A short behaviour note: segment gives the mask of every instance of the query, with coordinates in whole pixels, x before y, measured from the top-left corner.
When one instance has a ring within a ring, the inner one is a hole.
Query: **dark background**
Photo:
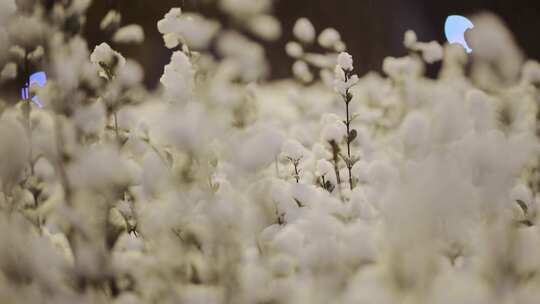
[[[294,23],[299,17],[307,17],[313,22],[318,32],[327,27],[335,27],[341,34],[355,60],[355,66],[361,75],[369,70],[380,70],[383,58],[387,56],[399,56],[405,53],[402,43],[404,32],[408,29],[413,29],[421,41],[437,40],[443,43],[444,39],[443,29],[446,16],[453,14],[468,15],[483,11],[491,11],[502,17],[529,58],[540,59],[540,0],[276,0],[274,14],[281,20],[283,28],[283,37],[275,43],[267,44],[267,55],[271,62],[273,78],[288,77],[291,61],[284,52],[284,44],[291,39],[291,30]],[[123,14],[123,24],[137,23],[143,26],[146,36],[145,44],[137,46],[114,46],[126,56],[138,60],[146,70],[145,82],[150,87],[156,87],[164,67],[170,60],[170,51],[165,48],[161,36],[157,30],[157,23],[171,7],[181,7],[186,11],[194,11],[219,19],[227,25],[228,21],[213,7],[200,0],[96,0],[89,10],[85,35],[91,48],[104,41],[110,41],[110,37],[99,30],[99,22],[110,8],[117,8]]]

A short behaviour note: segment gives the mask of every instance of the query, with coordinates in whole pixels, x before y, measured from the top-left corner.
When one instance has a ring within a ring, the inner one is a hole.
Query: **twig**
[[[341,187],[341,181],[338,164],[339,164],[339,147],[336,141],[332,140],[329,142],[332,148],[333,160],[334,168],[336,177],[337,185],[336,185],[338,189],[339,195],[341,200],[344,201],[344,199]]]
[[[352,174],[352,169],[351,146],[352,142],[356,136],[356,132],[352,132],[350,127],[351,123],[350,113],[349,109],[349,105],[352,99],[352,94],[350,93],[350,89],[346,89],[345,94],[343,97],[346,107],[346,118],[345,122],[347,134],[347,140],[346,138],[347,146],[347,154],[349,160],[345,161],[348,171],[349,182],[350,190],[354,189]],[[350,72],[345,71],[345,82],[349,81],[350,77]]]

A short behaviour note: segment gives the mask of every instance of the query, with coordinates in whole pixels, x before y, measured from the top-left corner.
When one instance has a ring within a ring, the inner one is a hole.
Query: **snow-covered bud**
[[[308,83],[312,81],[314,77],[313,76],[309,69],[309,67],[305,62],[301,60],[297,60],[293,65],[292,68],[294,76],[306,83]]]
[[[314,27],[312,23],[306,18],[301,18],[299,19],[298,19],[294,26],[293,31],[294,36],[299,40],[304,43],[312,43],[314,40],[316,35]]]
[[[282,31],[280,22],[274,16],[263,14],[257,15],[248,21],[248,25],[252,33],[263,39],[267,41],[273,41],[278,40],[281,35]]]
[[[343,52],[339,54],[337,60],[337,65],[346,71],[352,71],[353,69],[353,59],[351,55],[346,52]]]
[[[173,48],[177,46],[181,43],[186,44],[191,48],[198,50],[206,48],[210,42],[220,29],[219,23],[209,20],[198,14],[194,13],[182,13],[181,8],[172,8],[157,24],[159,32],[164,35],[163,37],[167,48]]]
[[[136,24],[125,26],[121,28],[117,31],[113,37],[113,41],[117,43],[132,43],[139,44],[144,41],[144,32],[141,26]]]
[[[336,80],[342,81],[345,82],[346,80],[346,78],[344,70],[343,70],[338,64],[334,70],[335,81]]]
[[[115,51],[106,43],[99,44],[101,45],[96,46],[90,57],[90,61],[95,64],[99,71],[99,76],[111,80],[116,75],[116,71],[124,66],[126,62],[125,58],[119,53]]]
[[[328,160],[324,159],[321,159],[317,161],[316,168],[316,176],[320,177],[323,176],[327,175],[329,173],[333,172],[334,168],[333,166]]]
[[[536,85],[540,84],[540,63],[537,61],[533,60],[529,60],[523,65],[522,72],[522,79],[527,83],[537,84]]]
[[[120,13],[114,10],[110,10],[105,16],[102,20],[100,24],[100,29],[103,30],[111,30],[116,28],[120,25],[121,21],[122,18]]]
[[[291,41],[292,42],[288,42],[285,47],[286,52],[290,57],[294,58],[298,58],[304,55],[304,51],[302,47],[299,43]]]
[[[288,140],[283,144],[282,149],[282,154],[284,157],[289,158],[293,160],[299,160],[303,158],[304,154],[304,147],[298,141],[294,140]]]
[[[408,49],[412,49],[417,42],[417,36],[415,32],[411,30],[407,30],[404,36],[404,46]]]
[[[423,59],[428,63],[431,64],[436,62],[442,60],[443,56],[444,55],[442,46],[436,41],[432,41],[428,43],[417,43],[417,49],[421,51]]]
[[[166,94],[171,101],[180,102],[185,102],[191,98],[194,84],[194,70],[188,57],[182,52],[178,51],[172,54],[171,63],[166,66],[160,81],[165,88]]]
[[[340,42],[341,41],[341,37],[338,31],[333,28],[327,28],[321,32],[318,38],[318,42],[322,47],[330,49],[331,48],[335,48],[336,44]]]
[[[336,122],[330,123],[325,126],[322,131],[322,138],[325,142],[329,142],[334,141],[337,143],[341,142],[341,141],[344,137],[346,133],[344,126],[341,122],[337,121]]]

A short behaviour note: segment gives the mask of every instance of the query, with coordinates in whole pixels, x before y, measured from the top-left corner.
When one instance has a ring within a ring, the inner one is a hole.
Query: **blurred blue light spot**
[[[457,15],[451,15],[446,19],[445,26],[445,34],[447,39],[449,43],[457,43],[463,46],[468,53],[472,53],[472,49],[468,45],[465,39],[465,33],[468,29],[472,29],[474,26],[470,20],[465,17]]]
[[[21,91],[21,97],[25,100],[30,98],[29,88],[34,84],[38,84],[41,87],[45,86],[47,79],[45,72],[41,71],[33,74],[29,77],[29,81]],[[42,109],[43,105],[37,96],[32,96],[32,100],[35,104]]]

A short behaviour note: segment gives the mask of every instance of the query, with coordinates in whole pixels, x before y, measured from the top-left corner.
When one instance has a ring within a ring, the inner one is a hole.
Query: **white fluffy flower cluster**
[[[180,43],[185,44],[190,48],[198,50],[206,49],[212,39],[220,29],[219,23],[209,20],[198,14],[194,13],[183,13],[180,8],[172,8],[158,23],[158,30],[163,36],[166,47],[171,49],[177,47]]]
[[[195,73],[192,65],[186,54],[180,51],[172,53],[171,61],[164,69],[164,73],[161,78],[160,81],[164,87],[169,100],[178,103],[185,103],[191,99],[194,87],[194,75]]]
[[[303,158],[304,154],[304,147],[298,141],[294,140],[287,140],[283,145],[282,152],[283,156],[294,160],[299,160]]]
[[[160,89],[146,89],[141,82],[146,73],[133,59],[125,59],[104,42],[90,52],[86,41],[76,32],[90,1],[55,1],[53,9],[45,9],[39,1],[17,1],[18,12],[13,10],[12,1],[0,0],[0,16],[9,15],[0,28],[0,52],[11,50],[11,59],[2,61],[0,89],[0,249],[0,303],[102,303],[125,304],[160,303],[416,303],[537,303],[540,296],[540,218],[539,105],[540,64],[534,60],[524,61],[509,32],[492,16],[481,15],[478,30],[494,42],[470,57],[460,48],[439,45],[418,42],[414,32],[406,32],[404,42],[411,53],[403,58],[386,58],[382,74],[371,72],[361,77],[354,75],[354,62],[337,31],[329,27],[318,34],[309,20],[301,18],[292,29],[295,39],[287,44],[286,51],[295,60],[292,78],[278,81],[265,79],[268,68],[265,45],[250,37],[275,38],[277,27],[270,0],[218,0],[218,7],[234,19],[225,31],[204,17],[172,9],[158,25],[170,47],[184,43],[165,66]],[[31,53],[32,63],[47,70],[48,83],[36,93],[46,107],[40,108],[12,99],[22,57]],[[140,27],[129,25],[122,27],[119,13],[109,12],[101,28],[118,42],[142,42]],[[426,65],[443,58],[438,78],[425,76]],[[38,46],[33,39],[45,32],[51,36]],[[315,42],[324,48],[324,53],[310,52]]]
[[[338,55],[337,60],[337,64],[335,68],[334,88],[340,95],[345,96],[350,89],[358,83],[359,77],[355,74],[351,74],[353,70],[353,59],[351,55],[345,52],[343,52]]]
[[[300,18],[295,23],[293,29],[293,35],[298,41],[290,41],[285,45],[285,50],[288,55],[295,60],[292,69],[293,75],[299,80],[304,83],[310,83],[316,79],[313,70],[319,70],[319,75],[322,80],[330,86],[332,86],[332,79],[331,72],[335,64],[336,52],[341,52],[346,48],[344,43],[341,40],[341,36],[338,31],[333,28],[327,28],[322,31],[318,37],[314,25],[306,18]],[[304,48],[309,48],[316,40],[320,46],[329,52],[325,54],[306,52]]]
[[[124,66],[126,62],[125,58],[119,53],[115,51],[106,43],[102,43],[96,46],[90,56],[90,60],[99,70],[99,75],[104,78],[110,80],[116,76],[118,70]]]
[[[404,41],[404,45],[410,50],[414,51],[421,52],[424,60],[428,63],[434,63],[442,60],[443,56],[443,49],[441,45],[436,41],[432,41],[427,43],[423,42],[418,42],[417,37],[415,31],[410,30],[405,33]]]
[[[115,33],[113,37],[113,41],[117,43],[132,43],[139,44],[144,41],[144,32],[141,26],[136,24],[131,24],[133,25],[128,25],[121,28]]]

